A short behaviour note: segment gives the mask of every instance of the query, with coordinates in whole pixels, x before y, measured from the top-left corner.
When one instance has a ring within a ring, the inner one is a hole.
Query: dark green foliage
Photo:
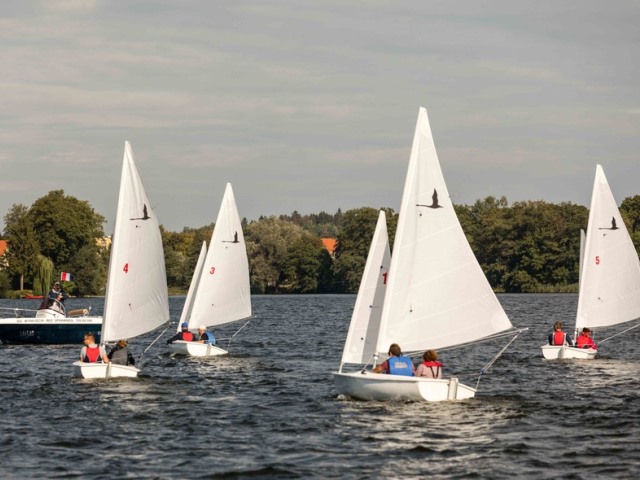
[[[94,244],[86,244],[78,250],[74,256],[68,261],[68,271],[73,273],[73,282],[65,282],[64,287],[67,292],[79,296],[98,294],[104,295],[106,289],[107,267],[103,258],[104,253],[100,252]]]
[[[35,229],[28,215],[28,210],[26,206],[19,204],[14,204],[5,217],[5,237],[8,244],[8,248],[5,255],[8,266],[8,276],[16,280],[13,286],[21,290],[25,289],[24,280],[32,286],[33,276],[37,259],[40,252],[40,247]]]
[[[67,268],[70,260],[84,245],[96,245],[96,239],[104,237],[103,224],[105,220],[103,216],[95,212],[88,202],[79,200],[74,197],[64,195],[64,190],[55,190],[36,200],[29,210],[28,215],[39,239],[41,253],[53,261],[57,269]]]

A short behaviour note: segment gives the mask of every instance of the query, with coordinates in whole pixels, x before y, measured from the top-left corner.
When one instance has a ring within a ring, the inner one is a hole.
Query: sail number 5
[[[598,265],[600,264],[600,258],[599,256],[595,256],[595,264]]]

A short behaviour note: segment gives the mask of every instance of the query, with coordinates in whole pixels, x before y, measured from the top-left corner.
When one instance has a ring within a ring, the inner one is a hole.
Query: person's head
[[[53,289],[57,291],[60,290],[61,287],[59,282],[55,282],[53,286]]]
[[[557,331],[562,331],[563,327],[563,326],[562,322],[558,321],[554,323],[554,330]]]
[[[436,351],[432,350],[428,350],[424,352],[423,356],[423,360],[426,361],[436,361],[438,357],[438,355]]]
[[[401,349],[399,345],[394,343],[395,344],[391,344],[389,348],[389,355],[396,356],[398,357],[402,355]]]
[[[585,327],[584,327],[582,331],[582,334],[586,336],[590,336],[591,334],[591,330],[589,328]]]
[[[181,325],[181,329],[184,331],[188,330],[188,324],[186,323],[182,323]]]
[[[201,334],[205,333],[206,331],[206,327],[204,326],[199,326],[198,329],[198,333]]]
[[[95,337],[93,333],[88,333],[84,335],[84,343],[94,344],[95,342]]]
[[[128,345],[128,341],[124,339],[117,341],[117,346],[121,348],[127,347]]]

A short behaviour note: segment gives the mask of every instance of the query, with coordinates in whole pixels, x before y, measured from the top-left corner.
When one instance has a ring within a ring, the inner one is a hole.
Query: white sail
[[[180,331],[182,323],[187,323],[192,311],[196,288],[200,280],[201,275],[207,250],[206,242],[203,241],[201,249],[194,272],[185,301],[179,322],[177,326],[177,331]]]
[[[167,288],[164,256],[161,236],[157,219],[152,209],[135,164],[132,150],[129,142],[125,142],[125,146],[119,196],[111,253],[105,302],[101,341],[106,342],[128,339],[151,331],[169,320],[168,292]]]
[[[404,351],[420,351],[430,348],[436,349],[471,342],[510,328],[511,324],[479,265],[466,238],[453,208],[437,157],[426,110],[420,107],[410,159],[393,250],[377,348],[378,353],[387,353],[390,343],[398,343]]]
[[[342,363],[348,363],[363,364],[368,362],[376,352],[376,346],[387,282],[387,277],[390,260],[390,253],[385,212],[380,210],[378,219],[358,293],[347,336],[342,357]]]
[[[251,304],[248,260],[241,223],[231,185],[227,184],[205,260],[195,296],[193,307],[188,323],[190,329],[196,328],[201,325],[208,326],[218,325],[242,319],[251,316]]]
[[[597,165],[589,215],[584,256],[582,266],[576,324],[576,330],[580,330],[584,327],[597,327],[610,326],[640,318],[640,265],[637,253],[619,211],[601,166]]]

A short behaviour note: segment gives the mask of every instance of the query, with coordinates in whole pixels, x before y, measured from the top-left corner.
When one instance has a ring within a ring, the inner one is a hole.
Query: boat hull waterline
[[[50,318],[31,318],[0,319],[0,342],[11,344],[82,344],[84,335],[89,332],[95,333],[98,339],[102,323],[102,317]]]
[[[372,401],[428,401],[432,402],[470,399],[475,396],[476,390],[460,383],[457,378],[443,379],[434,379],[384,374],[378,374],[366,371],[345,373],[333,372],[336,393],[344,395],[361,400]]]
[[[541,347],[544,358],[549,360],[562,359],[580,359],[591,360],[595,358],[597,350],[589,348],[585,349],[567,346],[548,345],[544,345]]]
[[[93,379],[99,379],[123,377],[137,377],[140,370],[133,366],[115,364],[111,363],[90,363],[78,361],[73,363],[73,375],[78,378]]]
[[[198,357],[205,357],[225,355],[229,352],[213,345],[207,344],[183,341],[184,340],[177,340],[168,345],[172,354],[183,355]]]

